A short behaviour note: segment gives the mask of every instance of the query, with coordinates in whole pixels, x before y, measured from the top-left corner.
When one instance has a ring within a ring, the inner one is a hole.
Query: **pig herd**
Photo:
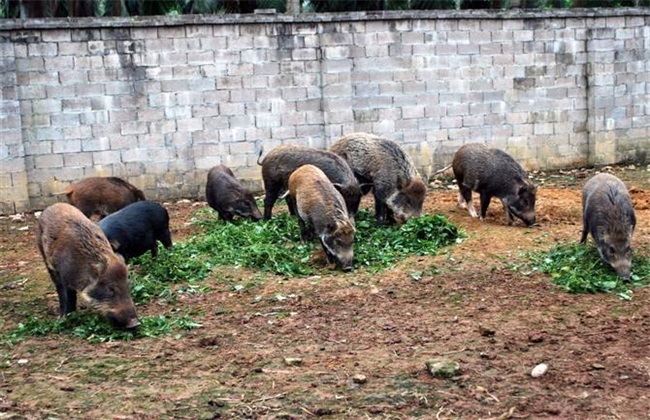
[[[235,216],[254,220],[271,219],[273,205],[280,198],[285,198],[290,213],[298,219],[301,241],[319,241],[329,263],[345,271],[352,271],[354,258],[355,218],[363,195],[373,192],[376,223],[380,226],[403,223],[421,214],[427,188],[408,155],[396,142],[367,133],[353,133],[336,140],[329,150],[284,144],[272,150],[261,160],[263,149],[258,156],[265,192],[263,216],[251,192],[242,185],[228,167],[219,164],[208,172],[205,190],[206,200],[223,221],[231,221]],[[156,257],[159,242],[169,249],[172,245],[168,212],[161,204],[146,200],[143,192],[122,179],[114,177],[90,177],[73,184],[65,192],[69,203],[57,203],[46,208],[38,219],[37,244],[58,295],[61,316],[75,311],[78,292],[89,306],[103,315],[117,327],[131,329],[139,325],[135,307],[130,295],[127,277],[127,261],[148,251]],[[496,197],[502,202],[509,226],[518,218],[528,226],[536,224],[535,207],[537,188],[529,179],[525,170],[506,152],[472,142],[459,148],[449,166],[439,172],[452,168],[459,189],[458,205],[467,209],[471,217],[484,219],[492,197]],[[636,221],[632,202],[626,186],[613,175],[603,173],[594,176],[584,185],[582,197],[583,217],[582,243],[591,235],[603,260],[611,266],[622,279],[629,279],[631,271],[631,241]],[[472,201],[472,191],[480,196],[480,212],[475,211]]]

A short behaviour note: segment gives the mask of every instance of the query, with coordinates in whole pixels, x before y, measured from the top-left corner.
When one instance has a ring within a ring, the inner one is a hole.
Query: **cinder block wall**
[[[423,174],[447,165],[456,149],[466,142],[482,142],[507,150],[528,169],[555,168],[630,160],[645,161],[650,147],[650,11],[646,9],[596,9],[547,12],[424,11],[306,15],[237,15],[88,19],[0,20],[0,136],[0,214],[40,209],[64,198],[60,193],[70,184],[86,176],[120,176],[142,189],[149,199],[163,200],[183,197],[202,198],[206,173],[214,164],[225,163],[254,190],[261,189],[257,152],[262,145],[266,151],[284,142],[326,148],[340,136],[355,131],[368,131],[397,140],[413,157]]]

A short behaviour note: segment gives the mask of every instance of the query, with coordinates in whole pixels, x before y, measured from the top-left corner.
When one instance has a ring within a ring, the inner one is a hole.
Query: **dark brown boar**
[[[66,203],[56,203],[44,210],[38,220],[37,245],[58,294],[60,314],[64,316],[69,313],[76,310],[77,292],[94,309],[110,320],[116,327],[130,329],[137,327],[139,323],[127,280],[127,268],[122,258],[115,254],[101,229],[76,208]]]
[[[508,154],[501,150],[488,147],[482,144],[471,143],[463,146],[455,153],[452,164],[453,171],[459,188],[458,203],[461,208],[468,208],[469,214],[473,217],[478,217],[472,201],[472,191],[478,192],[480,196],[480,221],[485,218],[490,201],[493,196],[498,197],[504,206],[508,225],[513,225],[513,216],[519,218],[528,226],[535,224],[535,204],[537,187],[529,181],[527,172]]]
[[[301,240],[306,241],[312,241],[315,235],[319,240],[326,255],[329,263],[333,263],[344,271],[352,271],[353,261],[353,246],[355,231],[354,222],[349,218],[343,197],[332,184],[323,171],[313,165],[303,165],[292,173],[289,179],[289,197],[296,209],[301,233]]]
[[[89,177],[77,182],[72,185],[64,192],[67,196],[68,202],[79,209],[87,217],[94,221],[98,221],[110,214],[117,211],[126,206],[140,200],[145,200],[144,193],[123,179],[116,177]]]
[[[367,133],[353,133],[340,138],[329,149],[345,159],[352,169],[360,184],[365,185],[372,185],[375,202],[375,217],[379,225],[386,225],[394,222],[402,223],[409,219],[420,215],[426,194],[426,188],[411,159],[396,142]],[[371,188],[364,188],[363,192],[368,193]]]
[[[262,176],[265,190],[264,209],[264,216],[267,220],[271,218],[273,205],[283,191],[288,190],[288,180],[292,173],[301,166],[308,164],[314,165],[323,171],[327,177],[344,198],[349,216],[353,218],[357,213],[362,194],[360,187],[349,165],[340,157],[333,153],[327,151],[309,147],[289,145],[283,145],[273,149],[264,159],[262,163],[258,162],[262,167]],[[287,200],[291,214],[295,214],[295,210]],[[261,149],[260,158],[262,153]]]
[[[205,193],[208,204],[218,213],[220,219],[227,221],[232,221],[235,215],[245,218],[249,218],[253,220],[260,220],[262,215],[253,196],[250,191],[243,186],[235,177],[232,171],[227,167],[223,165],[217,165],[210,170],[207,176],[207,180]]]
[[[632,255],[631,242],[636,223],[636,219],[632,201],[628,190],[623,182],[615,176],[607,173],[600,173],[589,179],[584,185],[582,195],[583,217],[583,227],[581,239],[581,243],[585,243],[589,233],[594,240],[602,260],[611,266],[620,278],[629,279],[631,272],[631,261]]]

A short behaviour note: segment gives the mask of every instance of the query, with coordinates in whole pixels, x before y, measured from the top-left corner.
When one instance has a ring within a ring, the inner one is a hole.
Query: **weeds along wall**
[[[397,140],[409,153],[424,174],[449,164],[456,149],[466,142],[482,142],[506,150],[529,169],[645,160],[650,146],[650,9],[584,9],[560,11],[407,11],[403,12],[283,15],[229,15],[132,18],[0,20],[0,136],[0,214],[40,209],[65,197],[60,194],[71,183],[88,176],[120,176],[142,189],[149,199],[164,200],[183,197],[202,198],[207,171],[215,164],[226,164],[254,190],[261,190],[261,175],[256,160],[261,145],[267,151],[285,142],[325,148],[340,136],[355,131],[367,131]]]

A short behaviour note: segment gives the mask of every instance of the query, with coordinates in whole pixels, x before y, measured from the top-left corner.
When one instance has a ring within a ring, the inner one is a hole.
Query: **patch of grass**
[[[14,344],[29,337],[44,336],[55,334],[65,334],[84,339],[93,343],[98,343],[112,341],[127,341],[144,337],[153,337],[170,334],[179,330],[190,330],[202,326],[200,323],[187,316],[170,316],[160,315],[140,318],[141,324],[137,331],[132,332],[116,329],[105,319],[100,315],[89,313],[73,312],[61,319],[55,318],[42,319],[32,316],[28,317],[26,321],[20,324],[13,330],[3,335],[0,340]]]
[[[426,214],[419,217],[410,219],[404,224],[400,226],[378,227],[371,213],[363,209],[357,216],[356,221],[357,233],[355,237],[355,267],[365,267],[371,271],[379,271],[394,264],[394,263],[411,255],[435,255],[441,247],[456,243],[466,236],[457,226],[451,223],[442,215],[437,215]]]
[[[621,298],[625,300],[631,299],[633,294],[631,287],[647,286],[650,282],[650,258],[640,255],[634,255],[632,262],[632,274],[629,282],[622,281],[607,264],[602,261],[595,246],[587,246],[577,243],[566,245],[558,245],[547,252],[531,255],[533,269],[551,276],[554,284],[571,293],[587,293],[614,292]]]
[[[308,265],[311,253],[319,244],[304,244],[300,242],[297,219],[285,212],[274,216],[270,221],[254,222],[243,220],[236,223],[223,224],[215,219],[197,219],[196,223],[206,229],[205,237],[193,240],[193,246],[197,251],[212,254],[210,261],[216,265],[237,265],[287,276],[303,276],[313,274],[315,270]],[[441,247],[455,243],[465,235],[458,227],[452,224],[443,215],[426,215],[411,219],[403,226],[378,227],[371,212],[363,208],[356,216],[355,255],[355,267],[364,267],[373,271],[379,271],[410,255],[433,255]]]
[[[171,284],[182,283],[191,283],[202,281],[210,272],[212,265],[207,256],[192,247],[193,241],[183,243],[177,243],[169,251],[161,246],[157,258],[153,258],[149,252],[133,260],[137,267],[130,272],[131,288],[131,295],[136,304],[146,303],[157,298],[172,300],[176,297],[171,288]]]
[[[246,220],[237,220],[233,223],[225,223],[217,219],[212,211],[201,210],[195,216],[192,222],[203,228],[204,232],[185,242],[175,244],[170,250],[160,247],[158,257],[154,259],[148,253],[133,261],[137,264],[131,274],[131,294],[137,305],[156,299],[174,300],[177,294],[190,290],[200,292],[201,288],[192,284],[203,280],[215,266],[239,266],[290,277],[310,276],[317,270],[309,264],[313,250],[320,246],[316,243],[304,243],[300,241],[297,219],[286,212],[279,213],[270,220],[257,222]],[[442,215],[425,215],[410,220],[402,226],[378,227],[370,210],[362,209],[356,217],[357,233],[355,237],[355,267],[362,267],[372,272],[379,271],[410,255],[433,255],[442,247],[456,242],[465,235]],[[191,285],[174,291],[173,285],[183,281]],[[243,287],[239,283],[233,287]]]

